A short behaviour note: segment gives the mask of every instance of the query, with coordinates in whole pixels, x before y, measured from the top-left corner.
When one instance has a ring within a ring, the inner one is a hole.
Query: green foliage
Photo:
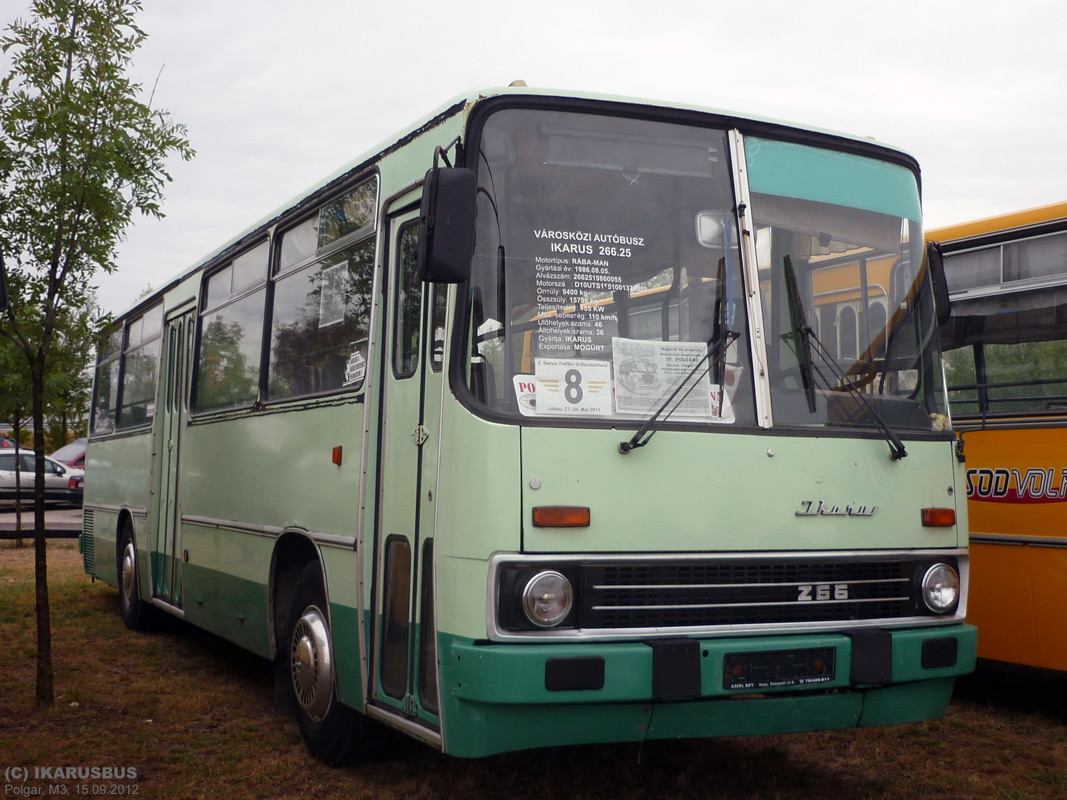
[[[1051,339],[1043,341],[1028,341],[1006,344],[987,344],[961,347],[946,353],[946,370],[950,391],[950,401],[960,414],[973,414],[980,410],[980,392],[975,387],[977,380],[975,348],[982,348],[984,355],[986,393],[988,397],[987,411],[994,413],[1025,413],[1063,411],[1067,406],[1067,339]]]
[[[0,261],[8,276],[12,307],[0,321],[0,333],[18,344],[28,360],[34,391],[64,420],[86,399],[87,381],[82,375],[93,339],[105,323],[91,299],[91,281],[97,270],[115,270],[115,250],[135,212],[160,217],[163,188],[170,179],[165,162],[174,155],[187,160],[193,156],[184,127],[172,122],[166,111],[153,109],[141,99],[142,89],[126,77],[134,53],[146,37],[135,21],[141,0],[35,0],[30,18],[13,21],[0,39],[0,49],[11,58],[11,69],[0,82]]]
[[[258,362],[252,366],[243,347],[248,336],[239,322],[217,317],[205,323],[201,348],[204,354],[199,371],[199,408],[206,409],[226,408],[252,402],[258,394]]]
[[[30,388],[29,369],[24,354],[10,341],[0,337],[0,421],[12,426],[17,438],[18,429],[28,417],[32,400]]]

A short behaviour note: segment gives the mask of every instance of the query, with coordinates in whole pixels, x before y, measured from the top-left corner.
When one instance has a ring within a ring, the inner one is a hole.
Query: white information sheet
[[[696,418],[712,421],[733,422],[733,412],[721,386],[711,384],[706,344],[701,342],[668,342],[612,338],[616,409],[618,413],[645,416],[653,414],[685,379],[685,384],[677,393],[666,410],[675,418]],[[703,359],[701,367],[693,368]]]

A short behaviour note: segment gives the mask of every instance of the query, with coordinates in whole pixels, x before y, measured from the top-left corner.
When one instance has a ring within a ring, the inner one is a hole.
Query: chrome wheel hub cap
[[[137,588],[135,581],[136,576],[135,561],[135,551],[132,542],[128,542],[124,548],[121,569],[121,578],[123,598],[126,604],[129,605],[133,603],[136,597]]]
[[[333,668],[327,624],[321,611],[317,607],[309,606],[295,624],[290,649],[290,661],[293,689],[298,703],[311,718],[318,721],[324,718],[330,707],[333,691]]]

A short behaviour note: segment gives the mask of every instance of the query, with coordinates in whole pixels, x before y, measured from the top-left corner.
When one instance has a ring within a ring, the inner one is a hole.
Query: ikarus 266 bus
[[[909,155],[871,141],[705,109],[514,87],[474,91],[443,106],[256,224],[117,319],[97,367],[82,542],[87,572],[118,587],[123,619],[136,629],[153,613],[172,613],[276,662],[309,749],[328,763],[371,756],[386,724],[458,757],[570,744],[785,732],[920,721],[943,714],[956,677],[974,668],[975,629],[965,624],[968,568],[964,479],[947,413],[936,326],[938,309],[923,235],[918,166]]]

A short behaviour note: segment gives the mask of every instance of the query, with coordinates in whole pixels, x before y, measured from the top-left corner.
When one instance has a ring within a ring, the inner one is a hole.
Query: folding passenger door
[[[181,443],[188,415],[188,387],[191,371],[190,363],[194,333],[194,312],[190,309],[170,316],[166,319],[162,355],[158,416],[160,431],[157,441],[157,462],[153,481],[155,497],[151,560],[152,566],[153,596],[180,609],[183,605],[183,561],[180,511],[179,474]]]
[[[375,543],[374,621],[371,701],[380,708],[407,718],[417,727],[437,728],[436,638],[433,611],[433,495],[436,485],[441,376],[432,364],[427,339],[429,308],[417,273],[418,211],[413,209],[390,217],[384,348],[382,358],[381,405],[379,437],[377,524]]]

